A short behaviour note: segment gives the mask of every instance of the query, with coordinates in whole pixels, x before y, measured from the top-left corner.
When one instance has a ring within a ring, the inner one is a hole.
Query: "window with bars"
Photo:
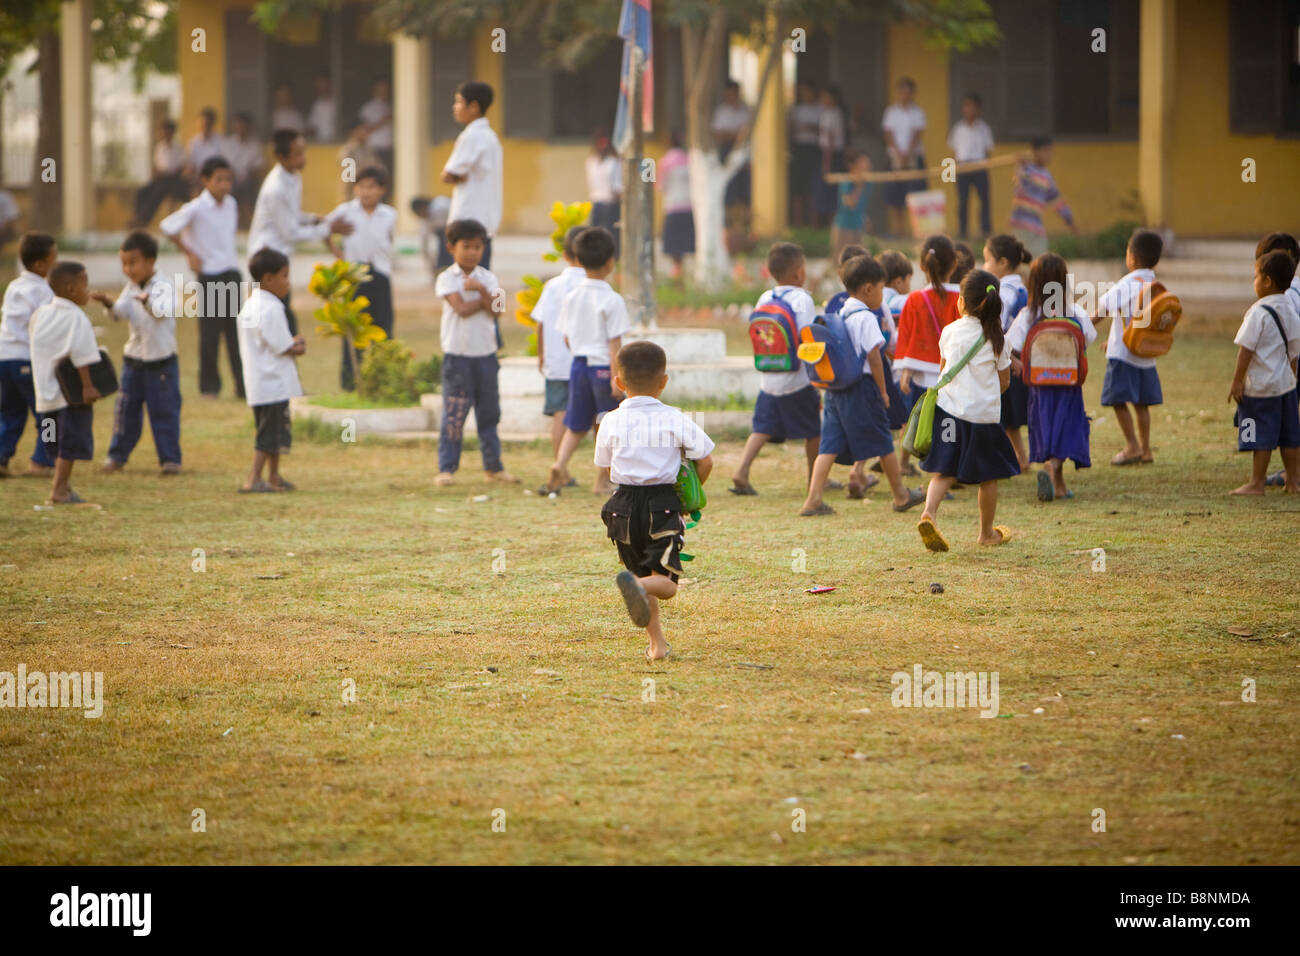
[[[1300,133],[1300,0],[1234,0],[1230,7],[1229,36],[1229,89],[1230,129],[1235,133],[1257,134],[1261,133],[1288,134]]]

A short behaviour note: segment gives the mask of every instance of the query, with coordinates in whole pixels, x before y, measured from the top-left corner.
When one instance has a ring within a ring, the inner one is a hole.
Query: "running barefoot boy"
[[[605,417],[596,438],[595,465],[608,469],[616,490],[603,507],[601,517],[626,569],[615,578],[634,625],[646,629],[650,642],[644,653],[648,661],[664,659],[672,652],[664,636],[659,603],[676,595],[685,527],[675,484],[684,455],[695,462],[700,481],[706,481],[711,471],[714,442],[677,408],[661,404],[659,397],[668,382],[664,349],[650,341],[634,341],[617,352],[615,385],[628,396]]]

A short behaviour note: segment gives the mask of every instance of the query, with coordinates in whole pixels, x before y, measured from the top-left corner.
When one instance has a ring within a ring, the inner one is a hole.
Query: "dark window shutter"
[[[509,55],[505,57],[504,69],[505,103],[504,130],[506,136],[518,138],[548,138],[552,131],[552,71],[542,64],[543,51],[539,37],[512,33],[509,38]]]
[[[1235,0],[1230,6],[1229,53],[1230,97],[1230,125],[1233,132],[1252,133],[1277,132],[1281,125],[1281,97],[1282,75],[1281,48],[1282,6],[1279,0]]]
[[[251,19],[251,12],[246,9],[226,11],[226,36],[225,52],[226,64],[226,120],[242,111],[252,117],[257,138],[267,139],[272,131],[267,129],[271,93],[266,82],[266,35]]]
[[[433,143],[455,139],[460,129],[452,118],[452,104],[456,91],[461,84],[473,78],[471,37],[435,37],[431,40],[432,108],[431,130]]]

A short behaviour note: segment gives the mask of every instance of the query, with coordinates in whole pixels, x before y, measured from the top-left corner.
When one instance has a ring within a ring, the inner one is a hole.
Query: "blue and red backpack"
[[[749,318],[748,331],[754,355],[754,367],[761,372],[789,372],[797,369],[799,360],[797,354],[799,339],[796,315],[792,308],[779,293],[774,292],[769,300],[756,306]]]
[[[836,312],[818,316],[812,325],[799,329],[800,342],[798,354],[814,386],[840,392],[851,387],[863,378],[863,358],[855,348],[844,320],[845,316]]]

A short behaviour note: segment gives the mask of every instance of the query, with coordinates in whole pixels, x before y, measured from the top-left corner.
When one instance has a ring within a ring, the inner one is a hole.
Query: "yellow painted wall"
[[[225,77],[226,50],[225,39],[225,16],[228,9],[251,5],[228,0],[181,0],[177,10],[178,66],[181,83],[181,115],[179,125],[183,133],[194,124],[197,111],[209,105],[218,111],[219,122],[224,130],[227,121],[225,105],[226,84]],[[205,52],[194,52],[192,48],[194,29],[205,30]]]
[[[1260,135],[1241,135],[1229,133],[1228,0],[1213,3],[1179,3],[1175,52],[1177,68],[1174,112],[1172,220],[1174,231],[1188,235],[1234,235],[1252,238],[1277,229],[1300,232],[1300,139]],[[1242,160],[1253,157],[1257,165],[1257,183],[1242,183]]]

